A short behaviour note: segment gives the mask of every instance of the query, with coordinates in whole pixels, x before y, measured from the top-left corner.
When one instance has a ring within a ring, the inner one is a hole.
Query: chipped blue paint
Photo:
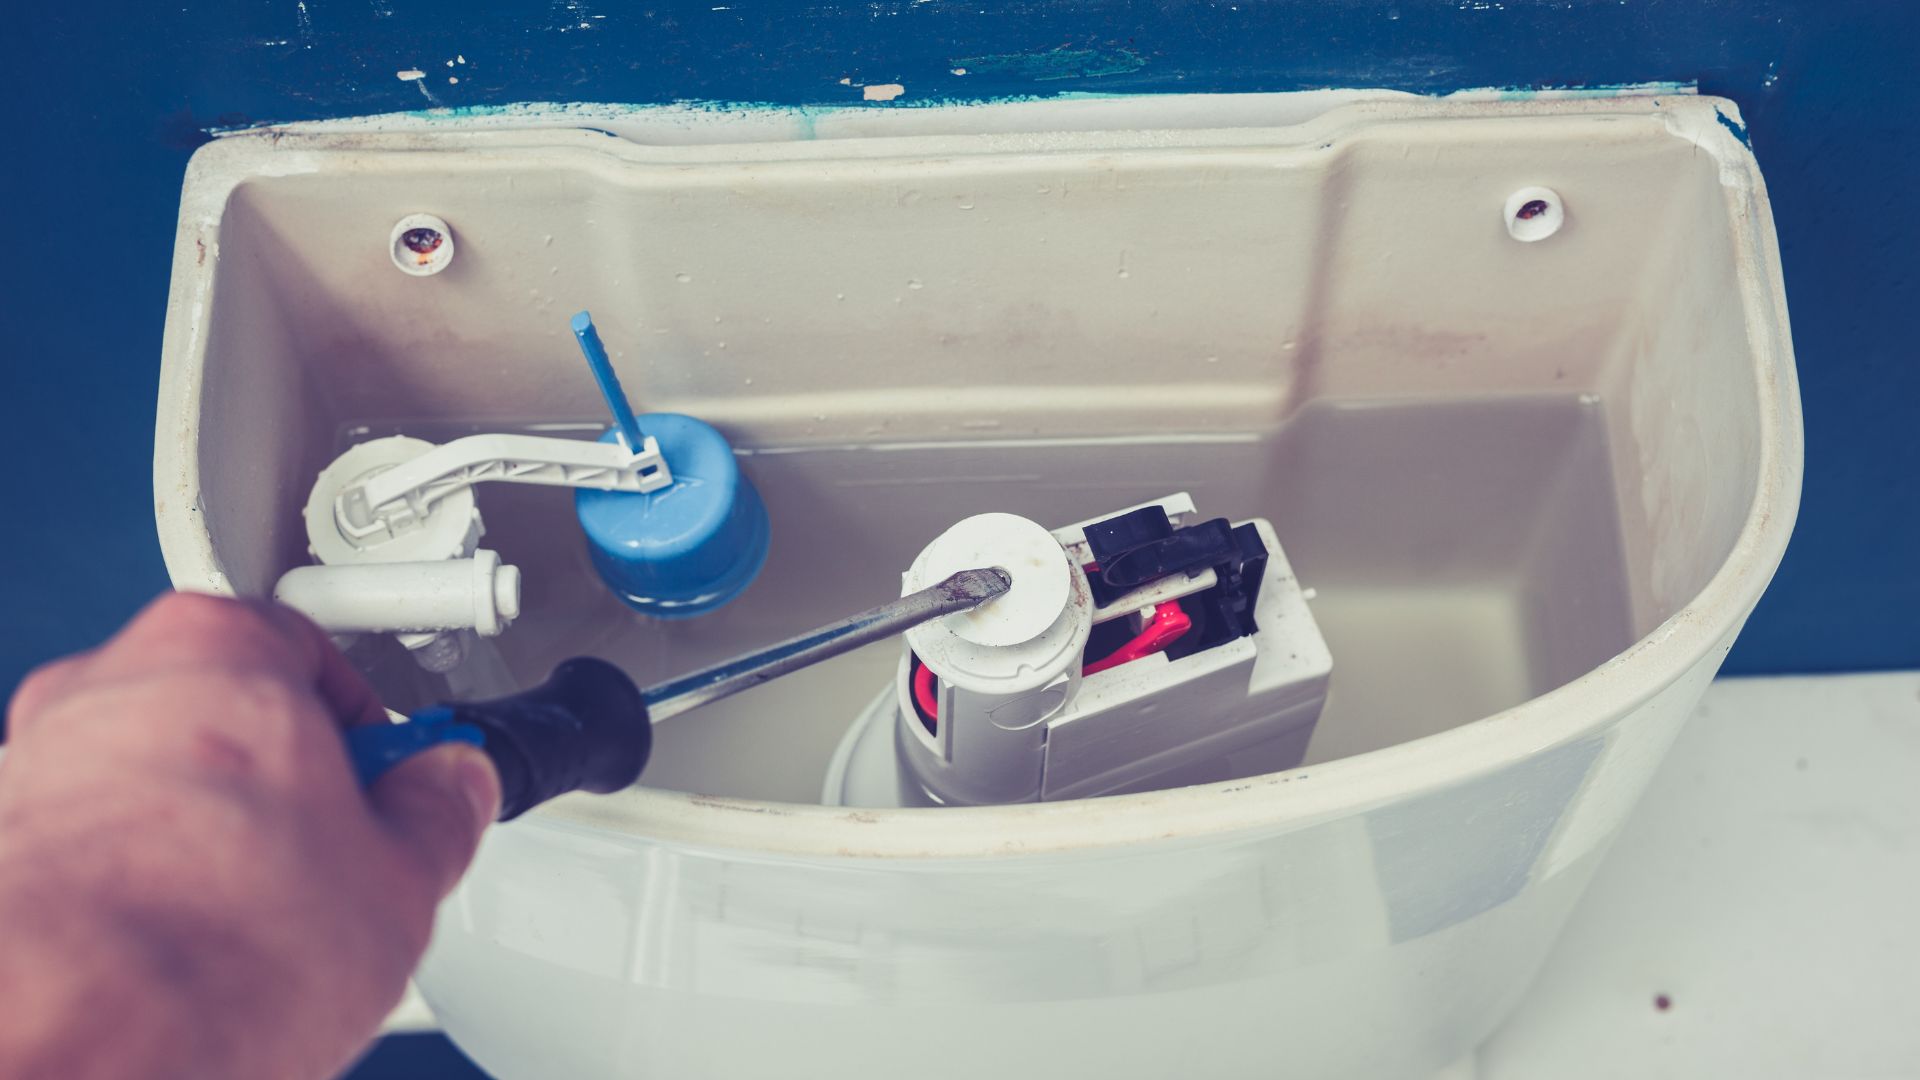
[[[1624,94],[1641,95],[1653,95],[1663,93],[1694,93],[1699,89],[1695,80],[1673,80],[1669,81],[1623,83],[1614,85],[1538,87],[1506,87],[1488,88],[1484,91],[1468,90],[1455,92],[1468,94],[1483,93],[1495,94],[1500,101],[1532,101],[1547,97],[1561,99],[1591,99],[1620,96]]]
[[[1742,145],[1751,150],[1751,141],[1746,126],[1730,117],[1722,110],[1716,108],[1715,113],[1720,124],[1729,130]]]

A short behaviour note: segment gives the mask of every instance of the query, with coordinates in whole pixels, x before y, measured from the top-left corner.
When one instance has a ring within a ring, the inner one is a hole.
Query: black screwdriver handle
[[[618,667],[597,658],[580,657],[562,661],[544,683],[521,692],[489,701],[439,705],[453,723],[469,725],[482,733],[482,747],[499,774],[503,791],[499,821],[509,821],[535,806],[573,790],[608,794],[636,783],[649,757],[652,738],[647,706],[639,688]]]

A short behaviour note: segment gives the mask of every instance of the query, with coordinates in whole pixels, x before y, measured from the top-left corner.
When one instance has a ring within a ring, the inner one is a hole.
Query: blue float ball
[[[709,424],[682,414],[656,413],[639,417],[640,428],[655,439],[674,479],[670,486],[648,494],[581,489],[576,492],[576,511],[586,537],[592,561],[604,583],[629,606],[660,618],[687,618],[711,611],[729,602],[750,584],[765,562],[771,537],[767,511],[756,489],[740,469],[727,440]],[[600,441],[616,441],[617,432],[609,430]]]

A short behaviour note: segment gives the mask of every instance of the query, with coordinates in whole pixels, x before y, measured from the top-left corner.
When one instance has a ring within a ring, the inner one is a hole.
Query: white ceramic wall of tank
[[[960,516],[997,509],[1059,524],[1178,488],[1232,516],[1269,516],[1314,602],[1339,673],[1303,769],[1215,785],[1085,802],[937,811],[843,811],[809,804],[844,723],[886,682],[894,651],[880,648],[662,728],[653,788],[563,802],[493,834],[444,915],[421,982],[450,1033],[497,1075],[821,1075],[1025,1073],[1410,1076],[1444,1067],[1482,1039],[1520,996],[1580,889],[1778,562],[1798,499],[1799,413],[1769,205],[1730,103],[1665,96],[1553,102],[1371,101],[1278,126],[1234,126],[1266,111],[1239,101],[1187,102],[1164,130],[1071,130],[1143,127],[1166,103],[1063,103],[1047,114],[933,109],[898,114],[887,137],[667,146],[589,132],[418,120],[404,133],[291,130],[217,140],[189,167],[162,379],[155,502],[169,567],[179,585],[258,594],[302,558],[298,499],[343,443],[399,430],[421,438],[598,416],[563,321],[584,306],[602,319],[637,404],[698,414],[725,429],[768,499],[777,540],[763,579],[727,611],[668,631],[629,617],[597,585],[551,491],[481,492],[490,545],[526,572],[526,602],[501,658],[524,681],[571,652],[600,652],[654,678],[882,598],[913,553]],[[405,278],[388,263],[387,230],[416,210],[440,215],[460,239],[460,257],[434,277]],[[1552,237],[1520,244],[1503,224],[1504,200],[1528,185],[1556,192],[1565,218]],[[413,669],[368,662],[389,703],[405,706],[440,690]]]

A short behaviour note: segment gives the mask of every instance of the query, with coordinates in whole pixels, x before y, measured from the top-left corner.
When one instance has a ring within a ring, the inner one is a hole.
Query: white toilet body
[[[591,308],[637,406],[699,415],[727,432],[768,503],[775,539],[763,578],[729,609],[682,625],[648,624],[599,589],[560,490],[481,488],[488,546],[524,570],[522,618],[498,640],[498,671],[523,684],[574,653],[604,655],[652,680],[886,598],[915,551],[957,518],[994,509],[1059,524],[1180,489],[1217,514],[1271,519],[1335,658],[1331,695],[1301,768],[1209,785],[1094,800],[960,809],[878,810],[818,806],[822,778],[840,734],[890,677],[898,646],[886,644],[662,726],[647,788],[566,799],[492,833],[442,917],[419,983],[449,1035],[496,1076],[533,1077],[1421,1077],[1459,1063],[1510,1010],[1779,562],[1799,497],[1799,413],[1776,244],[1765,191],[1730,104],[1691,96],[1507,102],[1305,98],[1097,100],[803,116],[611,109],[328,125],[220,139],[197,155],[187,177],[162,380],[154,492],[162,543],[179,587],[260,595],[304,556],[299,509],[315,474],[345,445],[397,431],[438,441],[473,431],[604,424],[564,320]],[[445,272],[414,278],[390,265],[389,228],[417,211],[448,221],[459,244]],[[356,653],[392,706],[407,709],[448,691],[401,654]],[[1509,195],[1532,185],[1564,200],[1559,231],[1524,243],[1505,227]]]

